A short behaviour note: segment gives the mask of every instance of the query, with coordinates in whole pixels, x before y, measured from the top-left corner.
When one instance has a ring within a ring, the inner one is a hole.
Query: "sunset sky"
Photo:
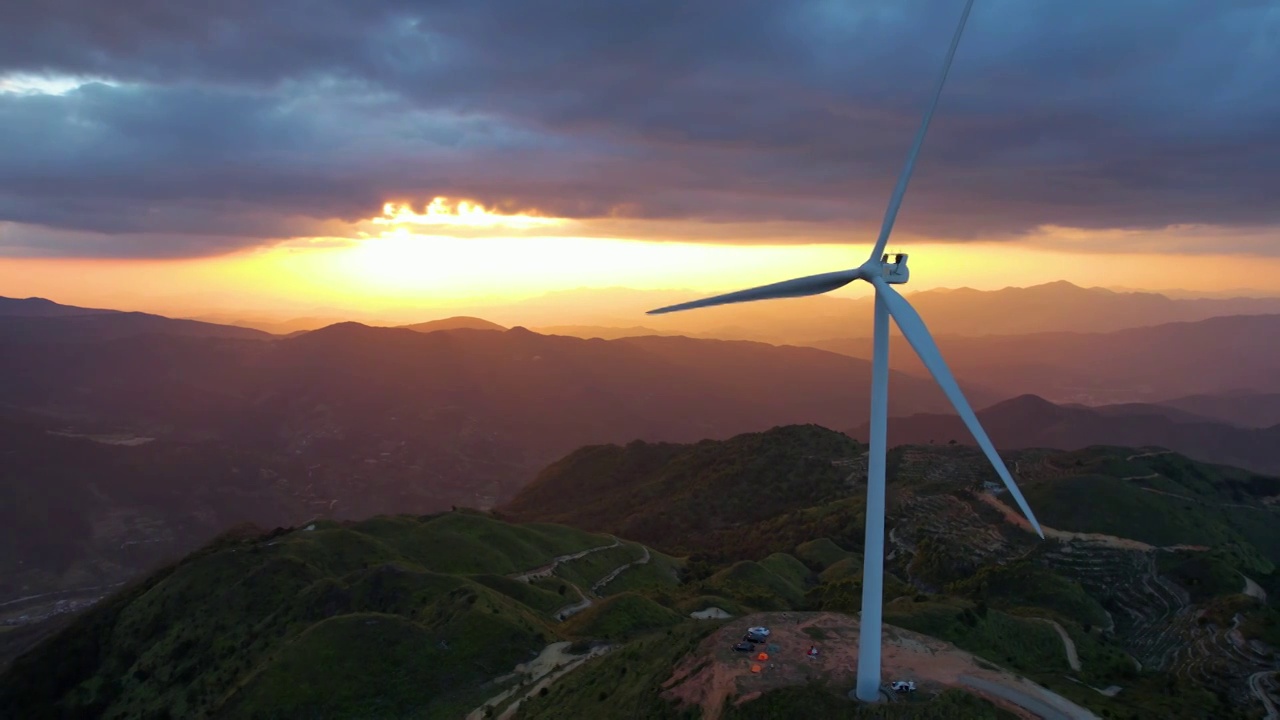
[[[291,0],[194,4],[133,0],[111,2],[15,0],[0,10],[0,296],[42,295],[63,302],[186,312],[231,308],[443,306],[524,297],[555,289],[616,286],[717,291],[858,265],[868,251],[963,4],[962,0],[726,0],[589,3],[545,0]],[[1079,284],[1160,289],[1280,288],[1280,5],[1259,0],[1037,3],[977,0],[889,247],[911,253],[912,288],[1025,286],[1062,278]]]

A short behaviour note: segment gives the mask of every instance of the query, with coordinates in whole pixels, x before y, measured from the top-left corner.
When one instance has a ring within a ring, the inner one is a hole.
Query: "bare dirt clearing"
[[[678,662],[671,678],[664,683],[664,698],[702,707],[705,718],[719,718],[726,702],[740,703],[758,697],[762,692],[817,680],[839,687],[853,688],[855,681],[858,629],[857,617],[827,612],[776,612],[752,614],[729,622],[702,642],[698,650]],[[1044,717],[1053,720],[1094,720],[1098,716],[1062,697],[941,640],[885,625],[881,675],[885,682],[901,679],[914,680],[922,693],[939,692],[949,687],[963,688],[1026,718]],[[763,625],[773,630],[767,641],[751,653],[733,652],[732,647],[753,625]],[[812,645],[818,647],[818,657],[810,658],[806,653]],[[756,659],[759,652],[767,653],[767,660]],[[752,672],[752,665],[760,666],[759,672]]]

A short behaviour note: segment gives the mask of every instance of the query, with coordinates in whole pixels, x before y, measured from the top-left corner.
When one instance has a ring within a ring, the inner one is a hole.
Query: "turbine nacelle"
[[[907,265],[908,255],[904,253],[889,254],[887,253],[882,256],[881,263],[881,276],[888,284],[902,284],[907,282],[909,278],[909,271]]]
[[[904,253],[884,253],[880,260],[869,259],[853,271],[858,279],[873,282],[878,278],[889,284],[903,284],[909,281],[909,270],[907,264],[908,255]]]

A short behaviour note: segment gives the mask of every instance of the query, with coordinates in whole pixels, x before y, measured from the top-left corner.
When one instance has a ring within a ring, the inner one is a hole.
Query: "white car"
[[[767,627],[759,626],[748,628],[748,633],[754,635],[767,638],[770,634],[770,631]]]
[[[896,681],[892,683],[891,688],[895,693],[904,693],[913,692],[917,689],[914,681]]]

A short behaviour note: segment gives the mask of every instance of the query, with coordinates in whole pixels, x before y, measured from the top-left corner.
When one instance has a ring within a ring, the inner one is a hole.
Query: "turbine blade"
[[[874,275],[871,280],[876,287],[878,296],[882,297],[891,315],[912,347],[938,383],[992,464],[1024,515],[1043,540],[1044,535],[1034,515],[960,389],[924,322],[909,302],[880,277]]]
[[[794,279],[665,307],[649,311],[645,314],[653,315],[711,306],[769,299],[807,296],[824,293],[841,287],[860,277],[860,271],[856,269],[814,275]]]
[[[894,190],[885,214],[879,236],[869,259],[875,262],[881,258],[894,224],[930,122],[936,108],[960,39],[974,0],[967,0],[966,4],[948,51],[930,103],[925,113]]]

